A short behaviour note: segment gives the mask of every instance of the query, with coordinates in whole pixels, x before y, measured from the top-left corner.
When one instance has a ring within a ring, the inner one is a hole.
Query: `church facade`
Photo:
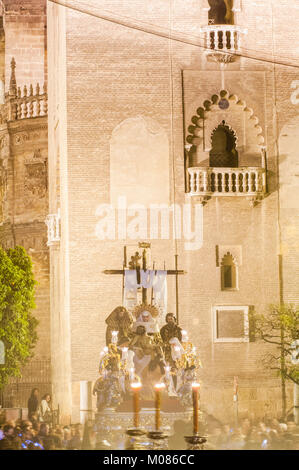
[[[36,315],[40,319],[37,357],[46,357],[51,363],[51,377],[54,406],[60,405],[63,421],[78,420],[80,407],[80,380],[96,380],[100,350],[105,345],[105,319],[114,308],[123,303],[122,275],[107,275],[104,270],[123,270],[128,267],[124,253],[135,254],[141,241],[149,245],[150,267],[160,270],[182,270],[186,274],[167,277],[167,311],[177,313],[181,327],[186,330],[201,356],[201,405],[206,412],[224,420],[230,420],[234,412],[234,382],[238,382],[239,416],[279,415],[281,411],[281,390],[279,377],[265,369],[261,361],[268,348],[255,337],[250,312],[266,313],[272,303],[299,303],[299,255],[298,174],[297,160],[299,109],[298,37],[295,26],[299,9],[284,2],[237,0],[210,1],[206,0],[135,2],[89,0],[88,6],[78,1],[9,1],[2,1],[1,63],[4,89],[0,130],[1,146],[1,244],[6,247],[21,243],[32,255],[38,282]],[[288,390],[288,402],[291,406],[292,390]]]

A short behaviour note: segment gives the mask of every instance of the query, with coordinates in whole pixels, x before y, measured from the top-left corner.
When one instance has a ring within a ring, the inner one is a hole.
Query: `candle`
[[[134,368],[130,368],[129,371],[129,377],[131,381],[133,381],[135,376],[135,368],[133,367]]]
[[[165,375],[166,379],[169,379],[170,377],[170,368],[171,370],[170,366],[166,366],[165,369]]]
[[[181,335],[182,333],[182,342],[188,342],[188,334],[186,330],[182,330]]]
[[[198,434],[198,429],[199,409],[199,396],[200,384],[198,383],[194,383],[192,384],[193,404],[193,433],[194,435]]]
[[[128,356],[128,347],[123,347],[122,350],[122,361],[123,361],[127,360]]]
[[[118,331],[112,331],[112,338],[111,340],[112,344],[117,344],[118,338]]]
[[[139,382],[134,382],[136,383],[131,383],[131,387],[133,391],[133,400],[134,420],[134,427],[137,428],[138,428],[139,424],[139,392],[142,386],[143,385]]]
[[[161,423],[160,415],[161,401],[161,391],[165,388],[165,384],[164,383],[160,383],[155,385],[155,412],[156,410],[155,417],[155,425],[156,431],[159,431]]]

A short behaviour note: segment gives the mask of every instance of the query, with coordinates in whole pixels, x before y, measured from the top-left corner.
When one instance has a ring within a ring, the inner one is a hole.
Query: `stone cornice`
[[[40,231],[44,232],[46,231],[46,227],[44,221],[42,221],[34,220],[34,221],[26,223],[20,223],[14,224],[14,230],[17,231],[25,231],[27,230],[31,232],[29,233]],[[11,230],[12,224],[9,222],[5,222],[2,224],[0,224],[0,232],[3,231]]]
[[[48,128],[47,122],[48,122],[47,116],[39,116],[41,117],[37,117],[20,120],[10,121],[8,121],[7,126],[7,128],[11,134],[14,134],[20,132],[24,132],[38,129],[39,130],[47,130]],[[0,128],[0,133],[1,131],[1,126]]]

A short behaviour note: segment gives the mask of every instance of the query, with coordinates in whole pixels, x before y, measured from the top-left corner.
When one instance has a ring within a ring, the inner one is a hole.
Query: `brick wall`
[[[233,387],[233,376],[238,375],[243,409],[263,416],[268,406],[273,414],[280,411],[278,378],[265,373],[261,365],[261,358],[266,348],[258,342],[245,344],[214,344],[212,340],[211,307],[216,304],[251,305],[257,311],[265,311],[268,305],[279,300],[278,255],[279,251],[278,214],[278,167],[280,162],[277,150],[278,138],[287,114],[291,120],[299,111],[290,103],[288,94],[296,72],[288,67],[274,67],[271,61],[274,56],[292,61],[296,55],[295,27],[284,28],[280,9],[270,7],[270,0],[254,7],[250,1],[242,2],[242,10],[238,15],[239,24],[249,30],[242,40],[244,56],[253,56],[270,62],[243,57],[225,66],[208,61],[201,48],[174,42],[73,11],[66,10],[66,70],[55,61],[54,52],[58,46],[58,38],[65,40],[63,28],[49,46],[52,56],[50,73],[66,80],[66,93],[67,125],[60,116],[58,141],[68,146],[60,153],[60,183],[64,193],[60,200],[65,216],[62,220],[62,242],[60,247],[62,295],[67,295],[67,301],[62,308],[63,321],[70,326],[70,340],[62,341],[61,346],[72,359],[64,368],[71,377],[73,392],[65,401],[73,402],[73,418],[78,419],[76,389],[79,380],[95,380],[100,348],[104,345],[105,318],[121,300],[121,278],[103,275],[104,268],[121,268],[123,244],[130,240],[100,242],[95,236],[96,210],[99,204],[110,202],[110,139],[113,131],[123,120],[141,115],[151,118],[164,128],[170,145],[170,169],[170,201],[180,203],[187,201],[184,191],[184,113],[189,113],[185,103],[196,106],[220,91],[224,81],[227,90],[245,100],[259,118],[267,147],[270,195],[255,208],[251,208],[246,198],[220,198],[210,201],[204,208],[204,246],[196,252],[186,252],[182,243],[178,243],[179,263],[188,274],[180,278],[180,321],[191,333],[193,341],[200,351],[204,367],[201,373],[203,406],[218,417],[228,419]],[[203,39],[199,30],[204,16],[198,1],[177,2],[170,10],[170,3],[158,0],[150,4],[140,1],[128,2],[103,0],[101,8],[167,29],[170,23],[188,38],[198,35]],[[216,266],[215,245],[242,245],[243,263],[239,271],[241,288],[235,293],[220,292],[220,270]],[[174,264],[175,245],[174,241],[158,240],[152,243],[153,258],[165,260],[167,267]],[[194,82],[194,88],[183,89],[182,70],[204,71]],[[169,310],[174,310],[174,279],[168,285]],[[58,382],[63,380],[58,354],[53,365]],[[60,8],[56,7],[57,17],[51,18],[50,33],[57,29]],[[53,206],[55,202],[56,162],[52,170]],[[54,133],[56,109],[52,108],[50,130]],[[284,2],[283,6],[292,10],[286,16],[295,18],[299,13]],[[90,1],[89,8],[99,9],[98,2]],[[60,331],[57,325],[53,325],[53,336]],[[58,97],[53,84],[51,98]],[[293,266],[285,264],[285,270],[290,273]],[[263,75],[263,84],[254,78]],[[125,161],[119,171],[125,171]],[[285,169],[287,179],[291,169]]]
[[[17,85],[22,87],[31,83],[34,85],[39,82],[41,87],[46,79],[46,71],[45,67],[46,61],[46,57],[45,53],[46,49],[46,0],[36,0],[26,1],[9,0],[2,2],[5,6],[4,19],[5,45],[5,87],[8,91],[10,76],[10,62],[12,57],[14,57],[17,65],[16,72]]]

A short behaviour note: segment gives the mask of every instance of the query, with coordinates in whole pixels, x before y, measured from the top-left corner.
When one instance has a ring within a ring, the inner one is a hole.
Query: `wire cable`
[[[63,0],[49,0],[50,2],[70,9],[94,17],[135,30],[150,34],[180,43],[186,44],[207,50],[211,50],[198,41],[204,39],[191,35],[185,36],[185,34],[177,31],[168,31],[163,28],[144,22],[133,20],[131,18],[119,15],[117,16],[110,12],[106,11],[98,13],[89,10],[79,6],[71,5],[67,2]],[[294,68],[299,68],[299,65],[288,62],[282,59],[273,59],[271,58],[254,56],[244,53],[244,51],[251,51],[258,54],[258,51],[253,49],[247,49],[242,47],[242,52],[233,51],[229,51],[230,54],[237,57],[241,57],[265,63],[274,64]],[[223,52],[223,50],[214,48],[212,52]],[[290,57],[289,60],[293,60]]]

